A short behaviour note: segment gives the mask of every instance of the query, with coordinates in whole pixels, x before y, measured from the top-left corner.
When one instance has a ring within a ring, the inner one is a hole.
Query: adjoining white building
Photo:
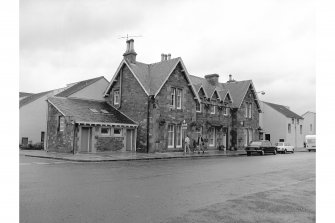
[[[304,143],[303,126],[303,118],[290,110],[289,107],[262,101],[260,103],[262,112],[259,117],[261,131],[260,136],[261,139],[269,140],[273,145],[277,142],[289,142],[292,146],[297,147],[303,147]]]
[[[306,135],[316,135],[316,113],[314,112],[308,111],[301,116],[304,118],[303,131],[303,137],[305,138]]]
[[[19,127],[19,144],[25,145],[30,144],[40,143],[44,144],[46,140],[47,122],[47,103],[46,101],[49,97],[56,96],[62,97],[77,98],[99,100],[103,100],[103,94],[109,83],[103,76],[99,77],[70,84],[69,84],[64,88],[33,94],[24,98],[20,100],[19,105],[20,114]]]

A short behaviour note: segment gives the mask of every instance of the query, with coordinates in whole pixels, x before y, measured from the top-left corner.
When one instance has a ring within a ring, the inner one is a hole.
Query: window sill
[[[168,149],[174,149],[174,146],[168,146]]]

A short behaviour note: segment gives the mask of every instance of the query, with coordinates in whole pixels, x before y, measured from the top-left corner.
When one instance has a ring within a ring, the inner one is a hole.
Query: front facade
[[[137,142],[137,151],[148,152],[179,151],[183,150],[185,135],[190,136],[192,148],[200,133],[205,140],[208,149],[242,149],[252,140],[258,139],[259,119],[258,115],[260,108],[252,81],[238,81],[230,80],[226,83],[218,83],[218,74],[206,75],[204,79],[189,74],[181,58],[172,58],[163,54],[160,63],[146,64],[136,61],[136,53],[134,49],[133,40],[128,40],[127,45],[127,50],[117,70],[105,92],[105,98],[108,103],[138,123]]]
[[[46,150],[54,152],[76,153],[80,152],[85,153],[108,152],[113,151],[136,151],[136,135],[137,124],[104,101],[56,97],[52,97],[47,100],[48,104],[48,133]]]
[[[290,143],[293,147],[303,147],[304,138],[303,133],[304,119],[300,116],[290,110],[285,106],[261,101],[261,108],[262,112],[260,115],[260,128],[262,129],[261,138],[269,141],[273,144],[277,142],[286,142]]]
[[[316,135],[316,113],[314,112],[309,111],[305,113],[301,116],[304,118],[303,130],[303,137],[305,140],[305,136],[308,135]]]

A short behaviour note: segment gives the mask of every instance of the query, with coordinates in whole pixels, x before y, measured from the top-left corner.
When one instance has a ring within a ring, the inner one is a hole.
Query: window
[[[246,103],[245,106],[245,118],[249,117],[248,116],[248,103]]]
[[[228,109],[229,108],[225,107],[223,109],[223,114],[224,116],[228,116]]]
[[[181,89],[177,89],[176,91],[177,93],[176,98],[177,96],[176,101],[176,103],[177,109],[181,109],[182,103],[181,104],[182,94],[182,90]]]
[[[110,134],[110,128],[106,127],[101,127],[101,131],[100,131],[102,136],[109,136]]]
[[[174,108],[181,109],[182,105],[182,91],[181,89],[171,88],[171,106]]]
[[[176,89],[175,88],[171,88],[171,105],[174,109],[175,105],[175,101]]]
[[[252,118],[252,103],[249,103],[249,113],[248,111],[249,118]]]
[[[176,128],[176,146],[177,148],[181,148],[182,146],[182,132],[181,125],[177,125]]]
[[[291,133],[291,124],[288,124],[288,133]]]
[[[292,124],[294,124],[294,118],[292,118]]]
[[[114,128],[114,137],[121,137],[122,135],[122,129],[120,128]]]
[[[65,117],[63,116],[59,116],[58,125],[58,131],[63,132],[65,127]]]
[[[196,112],[201,112],[201,105],[197,100],[196,103]]]
[[[302,125],[300,125],[300,134],[302,134]]]
[[[310,124],[310,131],[313,131],[312,124]]]
[[[120,103],[120,99],[119,90],[115,90],[114,93],[114,105],[119,105]]]
[[[209,135],[209,146],[215,146],[215,128],[211,127],[213,128],[210,128],[208,133]]]
[[[197,135],[201,134],[202,136],[202,127],[200,127],[196,129],[196,131]]]
[[[211,114],[215,114],[215,105],[210,105],[210,112]]]
[[[174,126],[170,124],[168,126],[168,148],[173,148],[174,146]]]

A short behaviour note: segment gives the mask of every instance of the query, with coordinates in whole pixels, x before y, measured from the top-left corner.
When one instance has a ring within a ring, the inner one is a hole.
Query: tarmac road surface
[[[315,222],[315,153],[302,152],[293,154],[277,155],[206,158],[204,159],[180,159],[92,163],[80,163],[20,156],[20,222],[35,223],[120,222],[166,222],[170,223],[181,222]]]

